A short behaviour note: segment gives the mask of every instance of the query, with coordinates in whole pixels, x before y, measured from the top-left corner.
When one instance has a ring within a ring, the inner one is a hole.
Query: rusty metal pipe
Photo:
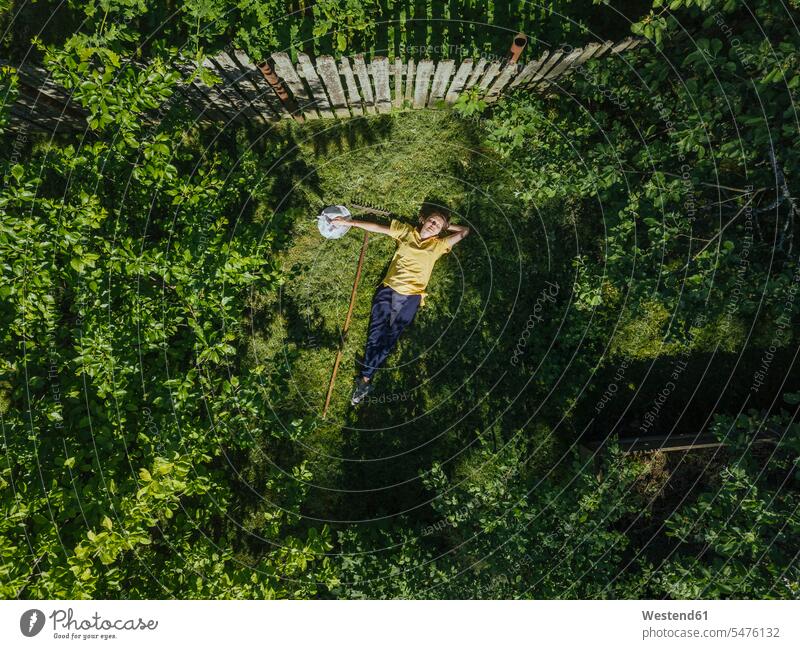
[[[512,41],[509,52],[509,64],[516,64],[527,44],[529,38],[522,32],[516,34]]]
[[[304,118],[296,102],[290,95],[279,76],[277,75],[269,62],[266,60],[257,64],[257,66],[265,80],[295,120],[302,122]]]

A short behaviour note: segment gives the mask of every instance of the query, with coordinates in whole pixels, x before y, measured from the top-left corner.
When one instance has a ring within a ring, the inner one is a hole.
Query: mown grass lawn
[[[328,492],[314,503],[347,500],[340,490],[369,489],[381,509],[391,509],[393,496],[407,504],[410,490],[419,489],[418,473],[436,458],[449,455],[499,426],[498,411],[488,407],[488,394],[495,404],[513,405],[520,385],[511,380],[509,358],[528,313],[526,305],[553,270],[548,268],[547,239],[516,202],[502,162],[475,143],[474,125],[447,111],[415,111],[351,122],[345,125],[321,123],[299,128],[294,134],[309,172],[291,189],[308,207],[296,211],[287,245],[281,253],[281,266],[291,275],[277,295],[259,298],[249,345],[251,362],[269,366],[281,388],[271,391],[275,417],[284,424],[294,418],[315,419],[314,432],[299,443],[317,484]],[[372,400],[356,409],[349,404],[358,358],[363,352],[372,296],[384,275],[396,245],[385,236],[370,235],[354,313],[328,415],[320,417],[351,290],[364,233],[355,229],[339,240],[325,240],[316,229],[315,216],[324,204],[361,202],[386,208],[411,223],[423,201],[431,196],[451,206],[458,222],[469,223],[474,234],[436,265],[425,304],[376,379]],[[507,415],[525,422],[521,413]]]

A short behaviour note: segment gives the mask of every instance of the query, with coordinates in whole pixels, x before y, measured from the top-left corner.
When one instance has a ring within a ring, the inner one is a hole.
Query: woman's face
[[[444,218],[440,215],[436,214],[432,214],[423,221],[420,231],[421,238],[425,239],[440,234],[445,224]]]

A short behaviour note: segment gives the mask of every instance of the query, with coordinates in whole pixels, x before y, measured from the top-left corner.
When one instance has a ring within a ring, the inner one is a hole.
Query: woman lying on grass
[[[467,226],[454,225],[449,222],[449,209],[426,202],[421,209],[417,228],[393,219],[389,226],[367,221],[349,221],[339,216],[332,220],[371,232],[388,235],[397,241],[398,247],[392,259],[387,273],[373,298],[366,348],[361,370],[351,400],[354,405],[362,401],[372,389],[371,381],[375,372],[384,362],[395,346],[400,335],[411,323],[419,307],[424,304],[425,290],[437,260],[468,235],[470,230]]]

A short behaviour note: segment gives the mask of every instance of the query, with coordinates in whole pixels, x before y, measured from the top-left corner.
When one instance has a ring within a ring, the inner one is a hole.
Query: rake
[[[351,292],[349,305],[344,324],[341,331],[340,340],[332,371],[322,412],[322,417],[325,418],[331,399],[337,375],[344,349],[346,338],[349,328],[353,311],[364,260],[369,238],[369,232],[365,231],[363,240],[358,260],[355,278]],[[391,212],[385,209],[368,204],[364,202],[350,204],[351,209],[358,212],[382,216],[390,216]]]

